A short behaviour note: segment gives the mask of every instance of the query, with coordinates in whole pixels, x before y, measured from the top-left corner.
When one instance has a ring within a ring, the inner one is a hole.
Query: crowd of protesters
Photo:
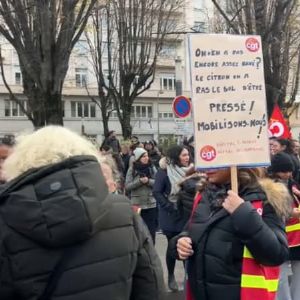
[[[168,290],[176,293],[179,289],[175,274],[176,260],[182,260],[187,274],[185,285],[185,300],[244,300],[249,299],[274,300],[300,300],[300,209],[300,179],[299,144],[297,140],[270,139],[271,166],[267,168],[238,168],[238,193],[231,190],[230,169],[207,170],[200,173],[194,166],[194,137],[185,138],[182,144],[172,146],[164,152],[154,140],[141,141],[135,135],[127,142],[119,142],[114,131],[110,131],[99,149],[89,141],[63,127],[49,126],[16,139],[16,145],[13,140],[4,139],[0,145],[0,300],[51,299],[125,299],[163,299],[164,292],[162,268],[155,249],[156,233],[161,232],[168,243],[165,259]]]
[[[299,153],[300,145],[298,140],[270,138],[271,165],[268,170],[269,171],[269,175],[274,181],[283,183],[287,187],[290,197],[290,209],[289,214],[285,219],[286,231],[289,249],[289,258],[280,266],[280,275],[279,286],[276,299],[279,300],[293,300],[300,299],[300,288],[299,284],[300,276],[300,211],[300,172]]]

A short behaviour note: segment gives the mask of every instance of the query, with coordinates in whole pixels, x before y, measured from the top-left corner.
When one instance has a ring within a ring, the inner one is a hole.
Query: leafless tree
[[[294,8],[292,17],[289,22],[289,39],[288,41],[290,45],[290,49],[289,56],[287,62],[287,71],[289,71],[289,77],[288,75],[289,80],[288,84],[287,89],[289,95],[289,99],[285,103],[285,113],[287,117],[290,117],[293,112],[298,108],[299,104],[297,97],[299,92],[300,82],[300,2],[298,1]]]
[[[91,56],[91,60],[97,83],[98,97],[92,96],[89,92],[89,87],[86,85],[87,92],[91,100],[100,108],[101,112],[104,133],[104,137],[108,135],[109,129],[109,119],[114,107],[112,94],[111,83],[114,79],[109,80],[109,76],[113,77],[116,73],[116,57],[113,59],[108,57],[113,55],[113,36],[115,29],[114,22],[109,18],[113,18],[111,11],[112,7],[107,3],[102,1],[101,3],[97,3],[91,17],[89,25],[85,33]],[[108,59],[114,63],[110,65],[110,75],[109,74]]]
[[[296,25],[295,17],[299,12],[298,0],[230,0],[226,1],[226,7],[224,7],[224,1],[211,0],[225,20],[227,27],[227,32],[238,34],[258,34],[262,36],[264,64],[268,112],[270,116],[274,106],[277,102],[281,108],[291,106],[296,97],[290,97],[290,102],[286,102],[289,81],[295,81],[294,90],[290,92],[292,96],[298,84],[295,83],[299,81],[299,68],[292,73],[290,72],[292,64],[298,61],[299,65],[299,50],[300,43],[299,26]],[[291,76],[298,76],[298,79],[291,80]]]
[[[93,32],[99,32],[94,41],[89,43],[92,50],[94,66],[98,83],[98,94],[101,107],[103,120],[107,120],[112,102],[120,121],[124,138],[128,138],[131,136],[132,128],[130,124],[131,112],[131,108],[135,99],[144,92],[151,87],[155,77],[155,72],[160,52],[167,38],[176,38],[169,34],[175,31],[178,21],[178,11],[182,6],[183,0],[109,0],[101,2],[101,7],[96,8],[93,18]]]
[[[49,124],[63,124],[63,111],[61,97],[62,89],[68,66],[71,51],[81,35],[96,1],[96,0],[0,0],[0,33],[12,44],[16,51],[18,56],[23,80],[24,93],[27,97],[28,101],[27,109],[21,107],[32,122],[36,128]],[[15,96],[11,98],[19,103],[18,98]]]

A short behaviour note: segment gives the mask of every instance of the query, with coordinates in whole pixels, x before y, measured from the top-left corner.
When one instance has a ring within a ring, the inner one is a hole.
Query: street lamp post
[[[85,135],[85,127],[84,122],[84,118],[82,115],[81,120],[81,134],[82,136]]]
[[[164,93],[162,92],[164,91],[160,90],[157,93],[157,139],[158,145],[160,141],[159,142],[160,138],[160,117],[159,102],[159,95]]]
[[[182,61],[180,57],[178,55],[175,59],[175,86],[176,96],[182,95],[182,65]]]
[[[182,95],[182,60],[180,56],[177,56],[175,59],[175,88],[176,96],[178,96]],[[179,144],[179,138],[181,136],[177,134],[179,133],[176,133],[177,137],[177,141]],[[183,139],[183,136],[182,137]]]

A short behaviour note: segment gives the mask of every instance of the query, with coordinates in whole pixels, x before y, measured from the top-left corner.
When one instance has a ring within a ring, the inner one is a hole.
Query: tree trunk
[[[45,93],[28,75],[25,70],[22,70],[24,80],[23,84],[24,88],[24,93],[28,100],[27,110],[33,117],[33,124],[35,128],[39,128],[50,124],[63,125],[63,111],[61,95],[61,91],[53,92],[49,91]]]
[[[62,92],[58,92],[54,94],[49,94],[45,100],[46,106],[46,124],[48,125],[52,124],[53,125],[59,125],[63,126],[63,119],[61,93]]]
[[[109,115],[108,117],[107,114],[106,110],[101,109],[102,118],[103,128],[105,138],[107,135],[108,137],[109,128],[108,123],[109,119]]]
[[[254,15],[255,21],[256,33],[261,35],[262,36],[262,40],[264,40],[265,36],[266,25],[265,14],[265,10],[267,9],[266,5],[265,0],[255,0],[253,4],[254,6],[254,11],[255,17]]]
[[[27,110],[30,112],[33,117],[33,126],[37,129],[47,125],[54,124],[63,126],[63,109],[62,105],[61,94],[57,93],[53,95],[46,96],[40,91],[36,87],[31,89],[24,89],[24,94],[27,96],[28,100]]]
[[[0,0],[0,14],[2,22],[0,24],[0,32],[6,39],[13,46],[17,53],[23,80],[24,93],[27,97],[28,101],[26,105],[22,108],[33,124],[37,128],[50,124],[54,124],[63,125],[62,105],[61,96],[62,88],[68,68],[70,56],[73,48],[85,29],[91,13],[97,1],[96,0],[82,1],[42,1],[38,0],[20,1]]]
[[[36,130],[40,128],[45,126],[45,118],[44,111],[35,111],[32,113],[33,119],[33,121],[32,122],[35,129]]]
[[[272,86],[268,86],[270,87],[266,87],[266,91],[267,105],[267,109],[268,117],[270,120],[274,107],[275,103],[277,103],[278,99],[277,95],[274,92],[274,88],[273,90]]]
[[[121,118],[119,118],[121,125],[123,138],[126,140],[126,139],[130,139],[130,138],[132,134],[132,127],[130,123],[131,115],[130,117],[131,112],[129,111],[123,111],[123,117]]]

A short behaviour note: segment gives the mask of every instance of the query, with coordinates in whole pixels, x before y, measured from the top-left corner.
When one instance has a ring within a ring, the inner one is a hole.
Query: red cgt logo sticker
[[[209,145],[207,145],[203,147],[200,151],[200,158],[201,156],[202,160],[207,161],[211,161],[215,159],[216,157],[216,152],[215,148]]]
[[[246,48],[250,51],[252,52],[256,52],[260,49],[260,45],[259,41],[255,38],[248,38],[245,43]]]

